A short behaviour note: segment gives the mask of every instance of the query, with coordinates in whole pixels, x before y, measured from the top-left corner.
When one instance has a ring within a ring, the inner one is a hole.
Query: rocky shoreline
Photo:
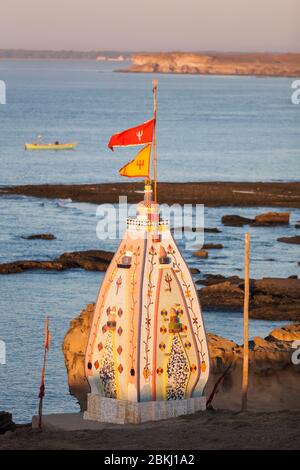
[[[205,392],[208,398],[219,379],[223,377],[217,392],[214,396],[211,408],[206,411],[169,420],[144,423],[138,426],[106,424],[101,431],[97,430],[63,431],[59,429],[32,429],[31,424],[13,425],[10,413],[3,413],[3,430],[4,434],[0,435],[0,449],[12,450],[23,449],[79,450],[110,449],[129,450],[134,445],[134,449],[171,449],[175,450],[194,449],[299,449],[300,395],[300,364],[295,364],[294,355],[299,356],[292,342],[300,340],[300,323],[275,329],[265,338],[255,337],[249,343],[250,366],[249,375],[248,410],[240,413],[241,402],[242,364],[243,346],[214,334],[208,334],[211,368],[211,373]],[[63,342],[63,351],[67,370],[70,393],[76,397],[82,411],[86,408],[86,395],[90,390],[84,374],[84,354],[94,308],[94,304],[89,304],[71,323]],[[188,433],[189,439],[185,440]],[[226,369],[228,373],[224,376]]]
[[[296,321],[300,322],[300,279],[296,278],[281,279],[279,278],[265,278],[261,279],[253,279],[250,283],[250,294],[249,317],[256,319],[277,321],[282,320]],[[212,309],[221,310],[233,310],[242,311],[244,299],[244,280],[236,276],[226,278],[220,275],[207,275],[206,279],[197,281],[197,284],[205,284],[207,285],[198,291],[200,301],[203,308],[208,310]]]
[[[19,260],[7,263],[0,264],[0,275],[20,273],[24,271],[37,269],[42,270],[48,270],[60,271],[68,269],[83,269],[89,271],[106,271],[107,268],[113,256],[113,253],[101,250],[89,250],[85,251],[69,252],[64,253],[52,260]]]
[[[300,323],[273,329],[266,338],[256,337],[249,342],[250,354],[250,365],[249,410],[256,411],[264,411],[288,409],[300,409],[300,365],[292,364],[292,355],[295,351],[292,343],[300,339]],[[231,363],[231,367],[213,401],[213,406],[218,408],[238,410],[240,406],[240,398],[243,346],[214,334],[208,334],[211,365],[211,374],[206,390],[206,396],[209,397],[215,384]],[[70,327],[64,339],[62,347],[67,371],[70,393],[76,397],[82,410],[86,410],[86,400],[89,387],[84,371],[84,356],[94,310],[94,304],[88,304],[78,317],[70,322]]]
[[[171,205],[175,203],[184,204],[204,204],[209,207],[228,206],[243,207],[264,206],[300,208],[300,183],[274,183],[252,182],[201,182],[177,183],[159,182],[158,187],[159,202]],[[75,201],[99,204],[106,203],[119,203],[119,196],[127,196],[129,203],[136,203],[140,201],[141,196],[139,192],[143,189],[143,183],[123,183],[83,184],[66,185],[62,184],[25,185],[0,188],[0,195],[23,195],[41,198],[64,199],[71,199]]]

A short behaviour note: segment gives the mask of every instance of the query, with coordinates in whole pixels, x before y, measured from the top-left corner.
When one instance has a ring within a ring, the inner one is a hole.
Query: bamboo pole
[[[42,427],[42,414],[43,400],[45,392],[45,387],[44,382],[45,376],[46,360],[47,350],[45,346],[44,351],[43,364],[41,376],[41,381],[39,397],[38,418],[39,416],[38,425],[39,429],[43,428]]]
[[[244,267],[244,337],[243,360],[242,385],[242,411],[246,411],[247,407],[248,384],[249,366],[249,307],[249,275],[250,253],[250,234],[246,232],[245,237]]]
[[[49,331],[49,318],[47,317],[46,319],[45,332],[44,346],[43,365],[41,375],[41,380],[39,396],[38,416],[39,418],[38,422],[38,426],[41,430],[42,426],[42,416],[43,400],[45,393],[45,372],[46,366],[47,352],[49,349],[50,343],[50,339],[51,335]]]
[[[154,201],[156,205],[157,203],[157,147],[156,128],[156,124],[157,104],[157,86],[158,82],[155,78],[152,83],[153,85],[153,89],[154,109],[154,121],[153,142],[154,162]]]

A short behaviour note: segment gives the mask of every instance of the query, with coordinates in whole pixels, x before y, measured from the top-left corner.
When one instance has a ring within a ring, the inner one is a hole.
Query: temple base
[[[151,421],[156,421],[165,419],[174,418],[179,416],[192,414],[198,411],[204,411],[206,408],[206,397],[196,397],[182,400],[162,401],[134,402],[124,400],[114,399],[103,397],[97,394],[88,394],[88,399],[87,410],[84,414],[84,419],[102,422],[120,424],[131,423],[136,424]]]

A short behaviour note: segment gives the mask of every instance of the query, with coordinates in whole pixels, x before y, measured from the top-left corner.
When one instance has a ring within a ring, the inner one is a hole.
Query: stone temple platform
[[[97,394],[88,394],[88,402],[87,411],[84,412],[84,420],[96,422],[122,424],[128,423],[137,424],[150,421],[156,421],[178,417],[179,416],[192,414],[198,411],[204,411],[206,408],[206,397],[197,397],[180,400],[160,401],[136,402],[103,397]]]
[[[83,413],[79,412],[77,413],[57,413],[53,414],[43,415],[42,422],[42,429],[52,431],[76,431],[95,430],[112,429],[116,427],[116,424],[102,423],[95,421],[88,421],[83,419]],[[37,430],[38,426],[38,416],[33,416],[32,421],[32,428]]]

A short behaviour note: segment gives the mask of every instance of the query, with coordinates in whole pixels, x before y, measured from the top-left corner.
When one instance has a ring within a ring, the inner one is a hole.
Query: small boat
[[[75,148],[79,144],[77,143],[61,143],[57,141],[53,143],[42,143],[38,142],[34,143],[26,143],[25,146],[25,150],[70,150]]]

